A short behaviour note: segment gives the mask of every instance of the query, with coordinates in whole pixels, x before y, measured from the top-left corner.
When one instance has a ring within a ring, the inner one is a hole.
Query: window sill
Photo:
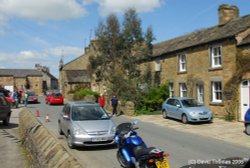
[[[187,71],[180,71],[176,74],[187,74]]]
[[[222,102],[210,102],[209,105],[214,106],[224,106],[224,103]]]
[[[210,71],[224,70],[223,69],[223,67],[213,67],[215,68],[211,67],[207,70]]]

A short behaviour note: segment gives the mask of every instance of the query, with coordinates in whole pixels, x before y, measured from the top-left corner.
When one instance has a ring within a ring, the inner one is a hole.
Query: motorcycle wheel
[[[119,164],[120,162],[121,167],[126,168],[134,168],[134,165],[127,162],[127,161],[121,152],[118,150],[117,153],[117,157]]]

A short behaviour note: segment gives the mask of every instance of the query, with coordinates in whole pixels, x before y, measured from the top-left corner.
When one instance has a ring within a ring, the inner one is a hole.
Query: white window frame
[[[174,84],[175,83],[171,82],[169,84],[169,97],[174,97]]]
[[[211,85],[212,89],[211,87],[211,91],[212,97],[211,95],[212,99],[212,102],[219,103],[223,102],[222,101],[222,82],[220,81],[212,81]]]
[[[179,90],[180,94],[179,92],[180,97],[187,97],[187,88],[186,83],[179,83]]]
[[[222,46],[220,45],[214,45],[216,46],[211,46],[210,49],[210,53],[211,67],[214,68],[222,67]]]
[[[197,84],[197,99],[199,103],[204,103],[204,85],[202,84]]]
[[[187,60],[186,62],[187,58],[186,60],[186,54],[184,53],[179,53],[178,56],[179,70],[179,72],[183,72],[187,71]]]

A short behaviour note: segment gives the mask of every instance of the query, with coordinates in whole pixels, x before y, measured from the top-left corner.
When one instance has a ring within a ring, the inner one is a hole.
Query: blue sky
[[[107,15],[111,13],[115,13],[121,17],[125,10],[131,7],[136,9],[141,20],[143,31],[149,26],[152,26],[154,34],[156,38],[155,43],[181,36],[203,28],[207,28],[218,24],[218,8],[220,4],[237,5],[240,11],[240,16],[250,14],[250,0],[0,0],[0,68],[34,69],[36,63],[44,66],[48,66],[52,74],[57,77],[59,73],[58,68],[59,61],[62,55],[64,56],[64,64],[83,54],[84,48],[89,44],[90,38],[94,38],[94,31],[100,21],[104,20]]]

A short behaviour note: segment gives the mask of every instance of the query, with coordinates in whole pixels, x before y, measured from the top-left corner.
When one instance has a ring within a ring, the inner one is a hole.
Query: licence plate
[[[93,143],[94,142],[107,141],[107,138],[105,137],[100,137],[96,138],[93,138],[91,139]]]
[[[161,160],[163,161],[156,161],[156,164],[157,168],[170,168],[168,161],[165,159]]]

